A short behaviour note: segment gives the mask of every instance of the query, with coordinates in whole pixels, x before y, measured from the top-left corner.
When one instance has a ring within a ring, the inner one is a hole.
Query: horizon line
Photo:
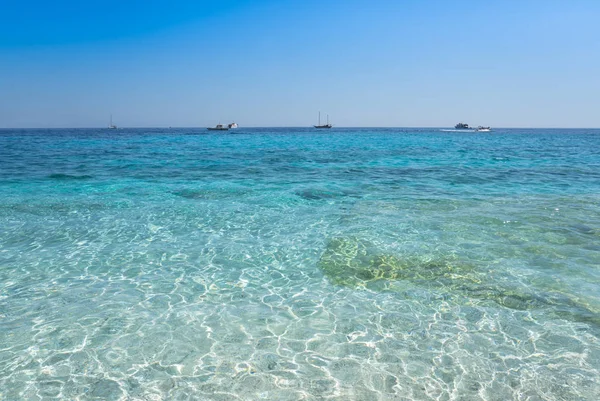
[[[333,125],[332,129],[338,128],[349,129],[368,129],[370,128],[385,129],[454,129],[454,127],[446,126],[339,126]],[[84,130],[93,129],[98,129],[115,130],[104,126],[89,127],[0,127],[0,130],[23,129],[39,130],[80,129]],[[123,129],[206,129],[212,127],[200,126],[118,126],[116,130]],[[598,130],[600,127],[554,127],[532,126],[526,127],[510,126],[506,127],[499,126],[490,128],[495,129],[587,129]],[[294,128],[309,128],[316,129],[313,125],[305,126],[269,126],[252,125],[250,126],[241,126],[233,130],[242,130],[245,128]],[[476,127],[471,127],[468,129],[476,129]],[[322,132],[323,130],[318,131]]]

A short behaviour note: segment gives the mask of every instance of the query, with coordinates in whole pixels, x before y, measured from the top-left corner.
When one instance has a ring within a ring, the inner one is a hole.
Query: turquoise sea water
[[[214,134],[202,129],[39,130],[0,130],[0,400],[23,400],[600,400],[600,130],[500,130],[480,134],[421,129],[334,129],[325,132],[307,129],[244,129]]]

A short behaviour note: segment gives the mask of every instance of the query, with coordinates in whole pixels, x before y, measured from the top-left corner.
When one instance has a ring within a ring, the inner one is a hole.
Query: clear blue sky
[[[338,126],[450,126],[459,121],[502,127],[600,127],[600,0],[397,0],[393,1],[339,0],[236,0],[162,0],[94,1],[0,0],[0,127],[106,127],[111,112],[118,126],[205,126],[236,121],[242,126],[307,126],[316,122],[319,110]]]

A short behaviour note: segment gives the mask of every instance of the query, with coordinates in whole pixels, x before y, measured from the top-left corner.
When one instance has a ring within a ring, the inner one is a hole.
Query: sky
[[[497,127],[600,127],[600,1],[594,0],[223,0],[162,0],[94,1],[0,0],[0,128],[106,127],[112,113],[114,124],[124,127],[201,127],[234,121],[243,126],[308,126],[317,123],[318,112],[339,127],[449,127],[459,122]]]

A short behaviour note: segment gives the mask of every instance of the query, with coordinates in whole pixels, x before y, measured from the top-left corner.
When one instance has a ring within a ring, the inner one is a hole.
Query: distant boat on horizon
[[[487,126],[485,126],[471,127],[466,123],[464,123],[460,122],[454,126],[454,130],[442,130],[445,131],[460,131],[479,132],[489,132],[491,131],[491,127]]]
[[[207,130],[225,131],[229,130],[229,127],[225,127],[225,126],[221,124],[218,124],[214,127],[208,127]]]
[[[333,125],[329,124],[329,117],[327,114],[327,122],[325,125],[321,125],[320,116],[321,115],[319,111],[318,124],[313,127],[319,129],[327,128],[325,129],[332,128],[332,126]]]
[[[110,122],[108,128],[109,129],[117,129],[117,126],[113,124],[112,115],[111,113],[110,118]]]
[[[238,128],[238,124],[234,122],[229,124],[228,123],[228,128],[230,129],[234,129]]]

